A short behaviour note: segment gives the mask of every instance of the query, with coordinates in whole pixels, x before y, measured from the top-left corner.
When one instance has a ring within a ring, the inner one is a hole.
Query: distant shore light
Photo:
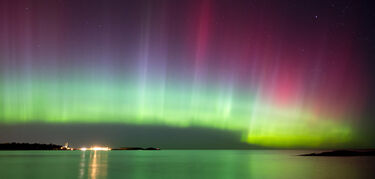
[[[87,148],[85,147],[79,148],[79,150],[84,151],[88,150],[101,151],[108,151],[112,149],[108,147],[103,147],[93,146],[95,147]]]

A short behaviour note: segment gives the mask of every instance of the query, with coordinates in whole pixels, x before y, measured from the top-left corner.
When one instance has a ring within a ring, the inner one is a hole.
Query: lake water
[[[222,178],[228,179],[233,178],[286,178],[290,179],[329,178],[375,178],[375,157],[306,157],[296,156],[297,154],[308,153],[308,151],[266,150],[163,150],[157,151],[84,151],[0,151],[0,179],[25,178],[47,179],[56,178],[65,178],[69,179],[78,178],[106,179],[107,178],[132,178],[136,179],[145,178],[211,178],[215,179]]]

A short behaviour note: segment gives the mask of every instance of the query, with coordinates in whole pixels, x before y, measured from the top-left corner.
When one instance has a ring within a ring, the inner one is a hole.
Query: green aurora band
[[[167,87],[167,85],[150,84],[144,85],[137,83],[111,83],[103,81],[90,82],[84,81],[56,82],[52,81],[25,81],[21,83],[9,82],[2,82],[0,97],[3,110],[0,114],[1,123],[11,124],[36,122],[59,123],[117,123],[147,125],[164,125],[176,127],[188,127],[197,126],[243,132],[242,142],[264,146],[275,147],[334,147],[346,144],[351,141],[354,134],[351,127],[350,123],[327,116],[318,116],[300,105],[282,107],[268,103],[258,93],[247,93],[235,94],[229,91],[217,91],[205,88],[193,90],[180,85],[180,88]]]

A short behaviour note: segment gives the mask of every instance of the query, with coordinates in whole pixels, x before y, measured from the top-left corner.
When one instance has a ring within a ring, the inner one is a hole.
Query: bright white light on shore
[[[110,148],[106,147],[92,147],[91,150],[100,151],[105,151],[112,150]]]
[[[84,151],[88,150],[101,151],[108,151],[112,149],[108,147],[103,147],[93,146],[95,147],[87,148],[85,147],[79,148],[79,150]]]

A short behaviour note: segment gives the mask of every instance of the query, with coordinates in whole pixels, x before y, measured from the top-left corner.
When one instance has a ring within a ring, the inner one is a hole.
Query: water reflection
[[[102,179],[107,178],[108,158],[108,152],[100,151],[85,151],[81,153],[81,158],[79,166],[79,178],[81,178]]]
[[[296,155],[303,153],[310,153],[305,151],[250,150],[165,150],[161,151],[113,151],[109,152],[101,151],[88,151],[84,152],[78,151],[0,151],[0,179],[6,179],[10,178],[14,179],[35,178],[39,179],[62,178],[98,179],[117,178],[132,178],[137,179],[160,178],[176,178],[180,179],[203,178],[227,179],[228,178],[258,178],[297,179],[304,178],[308,179],[323,178],[375,178],[375,157],[301,157]]]
[[[85,152],[82,152],[81,154],[81,158],[79,166],[79,177],[80,179],[84,177],[85,173],[85,167],[86,157]]]

